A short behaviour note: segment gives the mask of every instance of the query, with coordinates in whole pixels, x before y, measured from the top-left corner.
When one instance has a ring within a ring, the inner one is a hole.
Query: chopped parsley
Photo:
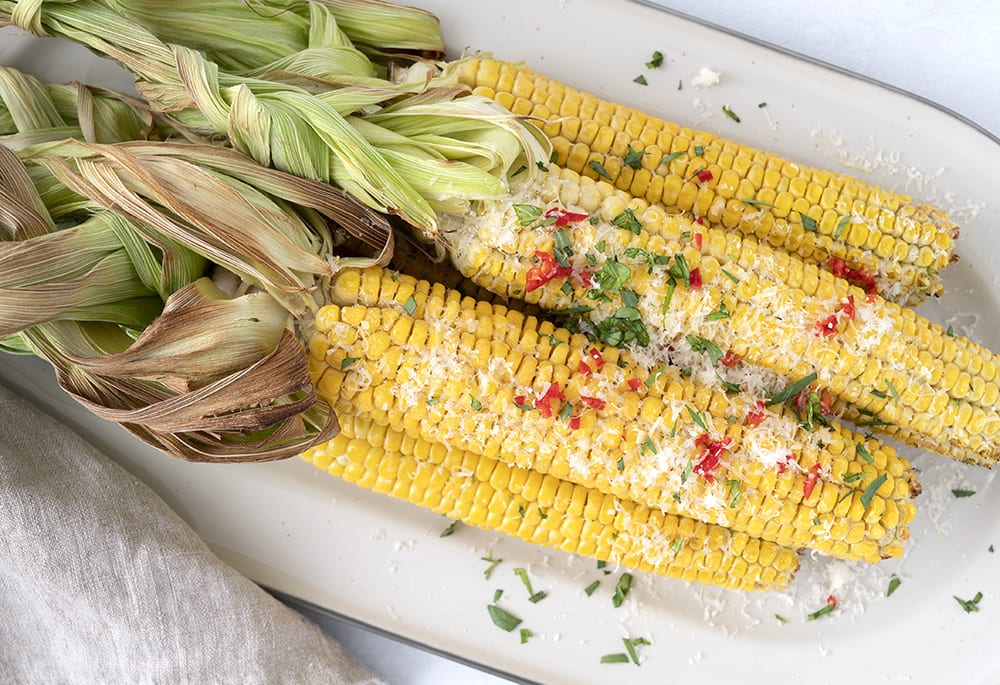
[[[641,74],[634,79],[633,78],[633,82],[637,84],[645,86],[649,84],[648,83],[644,75]]]
[[[347,357],[341,361],[340,368],[342,370],[346,370],[352,365],[360,359],[357,357]]]
[[[696,156],[702,156],[704,153],[704,147],[700,145],[696,145],[694,148],[694,152]]]
[[[520,644],[525,644],[528,640],[530,638],[534,636],[534,633],[528,629],[522,627],[519,632],[520,640]]]
[[[631,268],[615,259],[611,259],[604,262],[601,267],[594,275],[594,279],[600,288],[604,290],[619,290],[627,284],[631,277]]]
[[[951,491],[954,497],[959,498],[965,498],[970,497],[976,494],[976,490],[962,489],[952,489]]]
[[[652,54],[651,59],[645,63],[645,66],[650,69],[653,69],[659,67],[663,64],[664,57],[661,51],[654,51]]]
[[[482,403],[474,395],[470,393],[469,395],[471,408],[475,411],[480,411],[482,408]]]

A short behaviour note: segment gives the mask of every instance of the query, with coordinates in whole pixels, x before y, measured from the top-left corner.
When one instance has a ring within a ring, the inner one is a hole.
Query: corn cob
[[[377,269],[344,271],[336,276],[329,296],[334,303],[320,310],[309,349],[318,391],[336,410],[396,427],[415,437],[484,455],[498,455],[507,462],[672,513],[694,517],[786,546],[807,546],[835,556],[870,560],[899,555],[915,510],[909,499],[916,485],[908,464],[890,449],[835,426],[812,432],[803,431],[781,407],[755,428],[745,423],[753,400],[711,391],[683,379],[674,367],[646,368],[611,348],[587,345],[584,339],[497,305],[476,302],[441,287]]]
[[[627,266],[629,288],[640,295],[636,305],[653,341],[651,348],[684,345],[685,334],[703,338],[753,364],[790,379],[817,374],[819,384],[833,395],[836,410],[852,420],[916,446],[979,465],[992,465],[1000,456],[1000,415],[997,408],[1000,358],[966,338],[948,336],[940,327],[906,309],[865,292],[828,272],[762,244],[753,237],[704,227],[613,188],[610,184],[585,178],[569,170],[554,170],[539,184],[527,187],[511,201],[449,225],[452,257],[460,271],[484,287],[556,310],[579,304],[593,305],[592,319],[611,317],[620,305],[617,294],[606,303],[592,299],[594,282],[557,278],[526,294],[526,277],[538,254],[553,256],[557,232],[523,227],[516,214],[515,203],[549,204],[592,215],[594,221],[578,221],[562,230],[562,238],[570,241],[576,267],[597,272],[608,261]],[[698,287],[670,275],[681,276],[676,255],[682,255],[687,269],[698,272]],[[648,261],[652,255],[665,256],[670,265]]]
[[[795,551],[693,519],[668,514],[553,477],[470,452],[448,449],[442,444],[415,439],[395,429],[356,417],[341,415],[341,435],[301,455],[309,463],[357,485],[391,495],[471,525],[506,533],[530,542],[668,577],[744,590],[776,590],[788,586],[799,564]]]
[[[523,66],[487,58],[471,58],[454,64],[461,81],[517,114],[534,116],[552,142],[559,165],[594,178],[602,177],[636,197],[701,217],[711,226],[737,230],[795,254],[808,263],[826,266],[831,258],[843,260],[851,267],[874,275],[881,294],[892,301],[913,305],[943,291],[939,273],[951,260],[957,228],[940,209],[913,203],[908,197],[876,187],[849,176],[801,165],[705,132],[688,129],[596,97],[544,77]]]

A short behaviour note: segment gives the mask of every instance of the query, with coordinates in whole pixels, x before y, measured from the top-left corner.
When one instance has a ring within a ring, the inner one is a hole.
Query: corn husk
[[[399,216],[434,239],[437,235],[437,211],[464,211],[470,200],[498,197],[506,192],[509,175],[525,167],[529,174],[549,157],[549,143],[535,129],[494,103],[467,95],[454,76],[424,62],[403,70],[384,60],[387,53],[404,47],[402,37],[415,30],[413,21],[428,35],[438,30],[427,14],[383,3],[349,0],[306,3],[288,0],[262,5],[216,2],[203,3],[107,2],[44,3],[30,6],[0,0],[0,16],[39,35],[59,35],[78,41],[119,61],[137,77],[137,89],[156,111],[180,129],[199,136],[226,135],[234,148],[261,163],[302,177],[337,184],[369,207]],[[407,134],[391,128],[412,104],[435,130],[411,145],[383,142]],[[427,113],[430,104],[440,109],[449,99],[461,104],[445,117]],[[458,125],[461,107],[475,122],[474,130]],[[407,49],[427,50],[431,40]],[[504,154],[485,154],[493,146]],[[362,50],[361,42],[375,50]]]

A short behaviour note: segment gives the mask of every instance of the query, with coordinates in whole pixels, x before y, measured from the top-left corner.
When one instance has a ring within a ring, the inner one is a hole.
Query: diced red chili
[[[879,289],[874,275],[863,270],[850,267],[844,260],[832,256],[828,261],[828,266],[831,272],[836,276],[844,279],[851,283],[864,289],[870,298],[877,294]]]
[[[694,443],[696,447],[700,447],[707,444],[711,441],[711,436],[707,433],[702,433],[696,438]]]
[[[729,350],[724,355],[720,360],[721,364],[725,367],[729,368],[733,368],[739,364],[741,360],[740,356],[736,354]]]
[[[568,423],[571,430],[575,430],[579,429],[581,420],[581,416],[571,416]]]
[[[703,235],[700,233],[695,233],[693,239],[694,245],[697,250],[701,251],[703,246]],[[698,222],[701,223],[701,219],[699,216]]]
[[[551,418],[553,414],[550,402],[548,398],[543,397],[537,400],[535,404],[535,407],[543,418]]]
[[[720,459],[723,452],[731,447],[733,440],[727,437],[721,440],[709,440],[701,454],[699,462],[694,466],[693,471],[704,478],[710,483],[714,483],[714,473],[720,465]]]
[[[778,473],[780,474],[784,473],[791,464],[797,460],[796,456],[790,452],[784,457],[782,461],[778,462],[777,467]]]
[[[704,225],[704,221],[703,217],[699,216],[695,218],[695,222],[700,225]]]
[[[560,266],[557,262],[555,256],[551,253],[537,251],[533,254],[541,261],[538,265],[532,267],[527,271],[526,278],[526,292],[531,292],[541,287],[554,279],[568,276],[573,270],[569,267]]]
[[[606,363],[600,351],[596,348],[591,348],[588,353],[589,355],[594,361],[598,370],[602,368]]]
[[[754,427],[758,426],[765,420],[765,403],[761,400],[757,400],[753,409],[749,411],[745,419],[745,423],[747,426]]]
[[[844,313],[845,317],[849,320],[854,320],[856,313],[855,302],[853,294],[841,299],[840,303],[838,306],[838,310]]]
[[[838,333],[838,319],[836,315],[830,315],[816,322],[815,327],[816,336],[831,337]]]
[[[565,395],[562,393],[559,382],[551,382],[541,397],[541,399],[547,400],[552,398],[566,400]]]
[[[713,173],[708,169],[704,169],[697,174],[698,181],[702,183],[706,183],[710,181],[714,178]]]
[[[838,601],[837,598],[833,595],[832,594],[827,597],[826,601],[828,605],[833,606],[835,609],[838,605]]]
[[[703,284],[702,279],[699,268],[695,268],[690,270],[689,275],[689,285],[691,290],[700,290]]]
[[[636,392],[643,386],[643,381],[637,378],[630,378],[627,380],[627,384],[631,390]]]
[[[574,272],[579,279],[581,283],[584,287],[591,287],[593,280],[593,274],[590,270],[582,269]]]
[[[582,375],[586,376],[590,376],[593,372],[590,366],[585,361],[581,359],[578,365],[578,372]]]
[[[813,492],[819,478],[820,466],[817,462],[810,468],[803,485],[804,498],[808,499]]]
[[[544,218],[556,218],[555,226],[562,227],[572,223],[583,221],[590,217],[586,214],[571,212],[561,208],[553,207],[545,212]]]
[[[580,401],[586,406],[592,408],[596,410],[601,410],[605,408],[607,404],[605,400],[595,397],[581,396]]]

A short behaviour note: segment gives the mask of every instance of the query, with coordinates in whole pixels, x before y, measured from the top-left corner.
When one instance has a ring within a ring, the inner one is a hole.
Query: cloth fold
[[[155,493],[76,434],[7,389],[0,386],[0,683],[323,683],[327,685],[379,685],[380,681],[346,654],[318,628],[218,559],[198,536]]]

